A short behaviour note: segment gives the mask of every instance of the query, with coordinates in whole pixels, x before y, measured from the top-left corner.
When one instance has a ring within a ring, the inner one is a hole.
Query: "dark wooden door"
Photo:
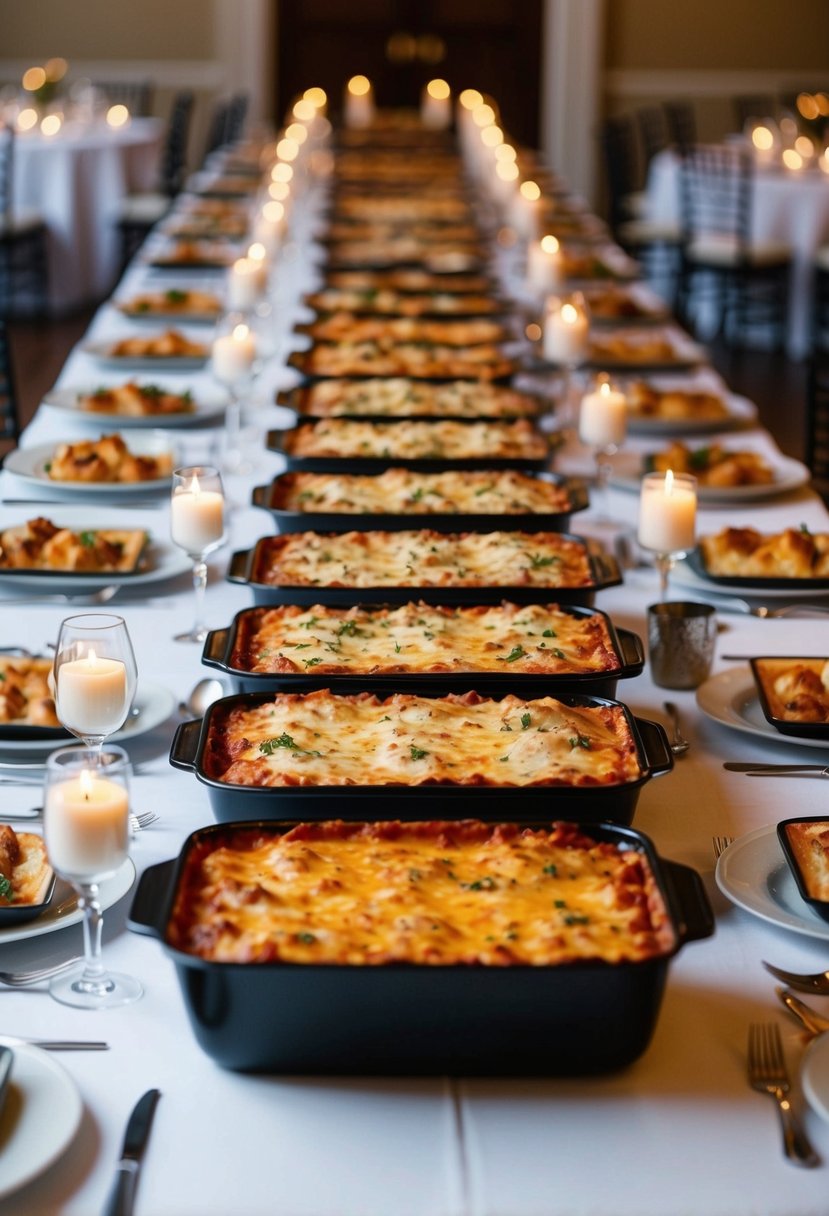
[[[445,78],[455,91],[474,87],[498,100],[505,126],[518,141],[538,146],[542,0],[279,0],[276,113],[281,116],[298,93],[315,84],[327,90],[334,113],[338,108],[344,85],[353,74],[363,73],[373,81],[377,103],[382,106],[417,106],[422,86],[436,75]]]

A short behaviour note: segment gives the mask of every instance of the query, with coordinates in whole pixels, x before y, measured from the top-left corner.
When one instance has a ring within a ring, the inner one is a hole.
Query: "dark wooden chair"
[[[773,95],[758,95],[735,96],[732,101],[737,130],[742,131],[749,122],[762,122],[768,119],[776,119],[777,106]]]
[[[670,100],[663,103],[662,109],[664,113],[670,141],[677,148],[682,151],[691,147],[697,142],[696,123],[696,116],[692,103],[682,100]]]
[[[32,211],[21,212],[13,209],[12,195],[14,164],[15,131],[11,126],[0,124],[0,317],[22,314],[42,315],[47,311],[48,298],[47,228],[42,216]]]
[[[809,369],[807,396],[805,449],[805,459],[812,475],[814,489],[823,497],[824,501],[829,501],[829,353],[819,352],[812,357]]]
[[[16,444],[21,429],[14,381],[10,343],[6,322],[0,319],[0,440],[5,448],[10,440],[12,445]]]
[[[754,331],[765,329],[777,348],[783,346],[791,252],[788,246],[780,243],[754,241],[751,230],[754,177],[753,159],[747,150],[730,146],[697,146],[685,149],[681,162],[681,200],[683,235],[679,306],[680,315],[686,320],[699,315],[706,302],[714,311],[717,330],[736,345],[744,344]]]
[[[636,112],[636,120],[639,131],[644,160],[644,168],[646,172],[653,157],[669,145],[669,137],[664,114],[657,106],[640,107]]]
[[[249,105],[249,94],[241,92],[226,98],[221,98],[215,103],[209,126],[204,155],[204,161],[215,151],[239,140],[242,135]]]
[[[825,245],[818,250],[814,260],[813,337],[813,347],[829,354],[829,245]]]
[[[135,81],[113,80],[105,81],[97,80],[92,82],[95,88],[104,93],[110,105],[119,104],[126,105],[132,115],[138,117],[145,117],[151,114],[154,94],[154,86],[150,79]]]

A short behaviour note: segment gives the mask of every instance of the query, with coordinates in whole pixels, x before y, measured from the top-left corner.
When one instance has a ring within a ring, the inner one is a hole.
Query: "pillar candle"
[[[436,79],[429,82],[424,88],[421,95],[421,120],[427,128],[438,130],[447,129],[451,123],[451,90],[446,81],[441,79]]]
[[[228,307],[233,311],[247,312],[254,308],[262,291],[262,275],[260,266],[253,260],[247,257],[236,259],[229,270],[227,291]]]
[[[83,735],[109,735],[123,724],[129,708],[127,674],[125,665],[121,660],[99,657],[91,647],[84,657],[62,663],[56,669],[56,704],[58,715],[64,726]]]
[[[579,415],[579,437],[583,443],[599,448],[618,447],[625,441],[627,422],[627,403],[623,393],[614,389],[606,382],[601,384],[597,391],[584,396],[581,403]]]
[[[347,83],[344,99],[344,119],[346,127],[359,128],[370,126],[374,119],[375,111],[372,86],[368,78],[362,75],[358,75],[351,78]]]
[[[638,538],[643,548],[666,554],[683,552],[694,548],[697,500],[695,479],[687,475],[675,475],[669,469],[665,474],[653,473],[643,478],[640,496]]]
[[[217,379],[226,384],[235,384],[243,381],[250,372],[256,355],[255,338],[246,324],[238,324],[231,333],[215,339],[213,344],[212,355],[213,372]]]
[[[47,789],[44,808],[44,827],[50,864],[62,875],[79,880],[101,879],[117,870],[127,856],[129,799],[126,786],[96,775],[92,770],[83,769],[77,777],[51,785]]]
[[[531,241],[528,247],[527,270],[527,285],[533,291],[539,293],[549,293],[560,286],[562,271],[560,246],[557,238],[551,235],[546,235],[539,240]]]
[[[545,316],[543,330],[543,357],[550,362],[564,364],[576,364],[583,361],[588,350],[589,320],[585,310],[568,301],[560,304],[556,298],[554,305],[548,308]]]
[[[198,477],[195,473],[190,483],[176,487],[171,500],[171,536],[175,544],[191,554],[202,554],[220,542],[224,534],[224,498],[220,491],[202,490],[199,484]]]

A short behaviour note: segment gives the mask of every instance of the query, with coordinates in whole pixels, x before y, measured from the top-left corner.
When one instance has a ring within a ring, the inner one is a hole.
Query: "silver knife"
[[[160,1090],[151,1089],[140,1098],[129,1117],[125,1133],[121,1156],[116,1169],[115,1181],[101,1216],[130,1216],[133,1210],[141,1161],[149,1136],[156,1105],[160,1095]]]
[[[7,1044],[0,1046],[0,1114],[3,1108],[14,1059],[14,1052]]]
[[[755,773],[771,774],[778,773],[810,773],[829,776],[829,767],[817,764],[780,764],[756,762],[755,763],[725,762],[723,768],[730,771],[750,774]]]

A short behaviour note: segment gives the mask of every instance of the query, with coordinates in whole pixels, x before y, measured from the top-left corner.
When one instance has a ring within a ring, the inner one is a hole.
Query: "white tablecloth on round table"
[[[785,242],[792,249],[792,267],[789,284],[789,312],[787,326],[787,349],[793,358],[802,358],[809,351],[812,308],[813,262],[817,249],[829,240],[829,176],[816,168],[794,172],[780,168],[759,168],[755,174],[751,234],[757,242]],[[647,187],[647,216],[657,222],[678,225],[681,217],[680,190],[680,162],[675,152],[668,150],[657,154],[650,163]]]
[[[48,227],[49,305],[56,312],[99,300],[112,290],[120,265],[119,237],[115,225],[120,202],[130,193],[151,190],[157,183],[162,122],[153,118],[133,119],[125,129],[113,130],[102,123],[93,127],[74,127],[70,124],[56,136],[49,138],[39,134],[19,135],[15,141],[13,180],[13,208],[16,213],[34,210],[42,215]]]

